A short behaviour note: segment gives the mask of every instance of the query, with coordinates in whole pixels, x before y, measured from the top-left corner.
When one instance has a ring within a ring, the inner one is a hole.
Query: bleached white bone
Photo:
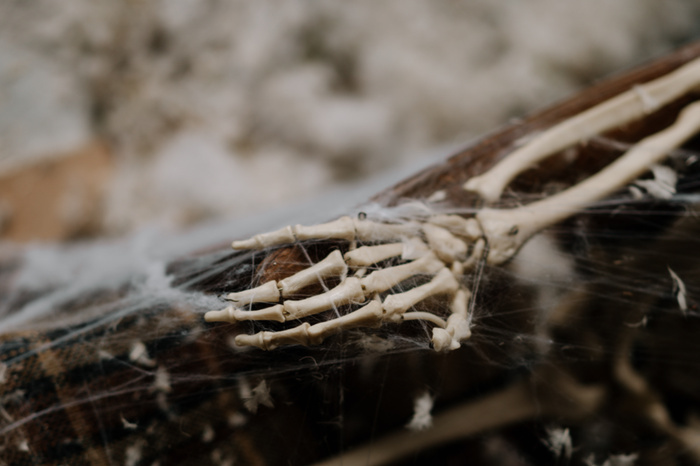
[[[297,240],[322,239],[335,239],[348,241],[352,241],[355,237],[355,225],[353,219],[347,216],[344,216],[334,221],[318,225],[306,226],[298,225],[294,227],[294,233]]]
[[[306,269],[303,270],[287,278],[280,281],[277,285],[283,297],[287,297],[309,285],[316,283],[323,279],[335,276],[343,278],[346,276],[348,268],[339,250],[334,250],[323,260]]]
[[[700,103],[693,103],[684,108],[673,125],[640,141],[625,154],[596,174],[574,186],[548,198],[515,209],[499,210],[488,208],[482,209],[476,216],[489,243],[490,250],[488,260],[491,264],[500,264],[511,258],[532,235],[568,217],[599,200],[609,195],[640,176],[652,165],[666,158],[668,153],[696,134],[700,129]]]
[[[235,249],[260,249],[285,244],[291,244],[298,240],[323,239],[335,239],[347,241],[357,240],[367,242],[377,242],[398,239],[413,236],[420,230],[420,224],[413,222],[407,222],[399,224],[391,224],[381,223],[344,216],[331,222],[309,226],[298,225],[286,227],[276,231],[256,235],[246,240],[234,241],[231,246]]]
[[[403,241],[403,249],[401,254],[402,260],[414,260],[424,256],[430,252],[429,247],[420,239],[416,237],[411,237]]]
[[[312,341],[316,341],[320,342],[327,337],[342,330],[346,329],[362,327],[377,327],[382,323],[384,312],[380,301],[371,301],[370,303],[357,310],[332,320],[319,323],[310,327],[308,332]]]
[[[324,293],[301,300],[284,302],[284,310],[287,315],[287,320],[292,319],[296,319],[320,313],[324,311],[348,304],[355,303],[361,303],[365,298],[365,293],[359,279],[354,277],[348,277],[336,287]]]
[[[308,335],[309,323],[305,323],[293,328],[275,332],[265,331],[250,335],[242,334],[236,336],[234,340],[237,346],[255,346],[265,350],[271,350],[283,345],[296,344],[308,346],[311,342]]]
[[[238,335],[235,339],[236,344],[243,346],[256,346],[266,350],[270,350],[285,344],[318,345],[329,336],[347,329],[362,327],[378,327],[383,320],[384,312],[380,302],[376,301],[371,302],[355,311],[332,320],[312,325],[305,323],[291,329],[275,332],[260,332],[253,335]]]
[[[296,239],[293,230],[293,226],[288,226],[276,231],[259,234],[245,240],[235,241],[231,244],[233,249],[261,249],[282,244],[289,244],[294,243]]]
[[[235,307],[207,313],[206,320],[268,320],[285,321],[302,318],[344,305],[361,303],[390,289],[407,279],[422,274],[436,274],[430,282],[405,292],[387,296],[382,304],[374,301],[360,309],[316,325],[303,324],[288,330],[237,336],[236,343],[270,349],[283,344],[318,344],[329,335],[347,328],[376,326],[386,321],[425,320],[433,323],[433,346],[438,351],[455,349],[471,335],[468,311],[469,291],[460,287],[458,277],[476,265],[488,247],[488,262],[499,265],[511,258],[532,235],[580,211],[636,179],[700,129],[700,102],[685,108],[672,126],[641,141],[616,161],[592,177],[550,198],[521,207],[507,210],[483,209],[469,220],[456,215],[439,215],[428,217],[426,221],[388,224],[346,217],[324,224],[306,227],[298,225],[233,243],[236,248],[259,248],[311,239],[336,239],[346,241],[391,242],[387,244],[360,247],[345,254],[344,259],[338,250],[319,263],[280,282],[269,282],[255,289],[228,295],[239,304],[279,300],[276,290],[282,290],[283,298],[321,278],[338,277],[342,283],[328,292],[299,301],[290,301],[258,311],[245,311]],[[433,313],[407,310],[421,302],[436,295],[448,295],[451,300],[451,314],[446,321]],[[589,112],[588,119],[603,111],[603,120],[619,110],[624,115],[615,117],[615,124],[623,124],[629,116],[629,101],[612,99]],[[367,267],[399,255],[408,263],[378,270],[365,277],[366,269],[357,270],[354,277],[346,278],[348,267]],[[583,118],[578,124],[558,126],[546,141],[561,141],[567,131],[581,131]],[[523,156],[516,151],[506,161],[518,165]],[[476,179],[490,179],[489,172]],[[498,164],[493,170],[498,173]]]
[[[464,270],[469,270],[473,268],[482,257],[484,253],[485,245],[484,239],[480,239],[475,243],[470,255],[462,264]]]
[[[345,253],[344,258],[348,265],[359,267],[366,267],[388,259],[402,255],[404,248],[404,243],[391,243],[389,244],[385,244],[373,246],[363,246]]]
[[[452,314],[448,318],[446,328],[437,327],[433,328],[433,335],[432,339],[433,347],[436,351],[445,351],[458,349],[461,345],[461,342],[467,340],[471,335],[471,331],[468,316],[468,303],[471,294],[464,290],[460,289],[456,293],[451,305]]]
[[[308,226],[297,225],[295,226],[288,226],[276,231],[256,235],[246,240],[235,241],[231,244],[234,249],[262,249],[283,244],[291,244],[298,240],[311,239],[342,239],[350,241],[354,238],[355,232],[353,220],[349,217],[345,216],[334,221],[323,224]]]
[[[478,222],[472,218],[466,219],[458,215],[439,214],[428,218],[428,223],[440,226],[459,236],[469,240],[476,240],[482,236],[482,233]]]
[[[446,229],[430,223],[427,223],[422,227],[429,246],[437,255],[441,259],[448,265],[455,261],[465,260],[468,248],[466,243],[456,237]]]
[[[419,233],[421,225],[416,222],[407,222],[396,224],[380,223],[368,220],[354,220],[356,232],[356,239],[365,242],[383,242],[395,240],[407,237],[414,237]]]
[[[495,202],[501,195],[506,186],[520,173],[528,169],[538,162],[555,153],[590,137],[642,117],[648,113],[648,102],[653,101],[658,106],[665,105],[698,87],[700,83],[700,59],[696,59],[668,74],[620,94],[579,114],[560,123],[538,135],[522,147],[513,152],[484,174],[469,179],[464,185],[465,190],[476,192],[488,202]]]
[[[430,282],[402,293],[391,295],[386,298],[382,306],[392,320],[400,321],[401,315],[414,305],[432,296],[443,294],[452,294],[456,292],[460,285],[448,269],[443,268]]]
[[[264,302],[278,302],[280,297],[280,293],[277,285],[275,281],[269,281],[264,284],[257,287],[239,292],[229,293],[226,298],[227,300],[235,302],[237,305],[242,306],[253,303]]]
[[[216,310],[207,312],[204,317],[207,322],[225,322],[234,323],[239,321],[254,320],[268,320],[280,322],[285,322],[285,316],[283,312],[284,307],[278,304],[261,310],[251,311],[244,311],[234,306],[230,306],[222,310]]]
[[[444,263],[439,260],[433,253],[429,254],[415,261],[384,269],[380,269],[361,279],[361,284],[367,294],[381,293],[390,289],[402,282],[412,277],[423,274],[434,274],[444,267]]]

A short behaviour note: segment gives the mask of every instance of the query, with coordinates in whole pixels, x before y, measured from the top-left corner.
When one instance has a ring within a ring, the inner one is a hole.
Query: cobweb
[[[484,268],[482,275],[464,278],[474,291],[472,337],[459,351],[438,355],[430,349],[430,324],[414,322],[341,334],[314,348],[291,346],[268,352],[234,346],[234,334],[277,328],[266,324],[234,325],[203,324],[202,313],[223,305],[220,295],[259,284],[273,263],[278,274],[314,263],[339,244],[321,241],[255,252],[231,252],[223,247],[182,257],[173,255],[158,237],[138,236],[126,242],[58,248],[30,248],[4,260],[2,315],[2,452],[12,462],[64,463],[87,457],[96,464],[193,464],[202,461],[218,464],[303,464],[346,452],[409,426],[422,425],[413,435],[431,431],[431,415],[495,394],[524,379],[541,414],[452,439],[401,459],[411,464],[468,458],[478,464],[634,464],[638,457],[655,464],[689,464],[695,458],[679,440],[644,418],[643,406],[658,404],[676,425],[689,429],[697,423],[697,328],[698,236],[697,162],[692,161],[671,199],[621,193],[534,238],[506,268]],[[604,389],[611,414],[602,409],[578,419],[574,408],[550,412],[548,398],[560,396],[574,404],[560,379],[571,372],[582,385]],[[401,204],[393,209],[372,204],[357,210],[376,220],[401,222],[429,211],[469,213],[426,202]],[[627,360],[641,400],[630,397],[612,371],[619,358]],[[446,304],[436,301],[429,304],[437,314],[447,316]],[[497,419],[513,406],[482,414]],[[416,286],[418,278],[400,285],[396,292]],[[367,462],[380,453],[367,448]],[[628,411],[613,407],[630,402]],[[464,425],[481,421],[463,418]]]
[[[700,164],[697,140],[691,141],[640,180],[533,237],[505,267],[482,263],[462,279],[473,294],[470,306],[472,337],[458,350],[440,354],[430,347],[431,324],[419,321],[342,332],[313,347],[285,346],[268,352],[235,345],[235,335],[282,329],[288,325],[264,322],[228,324],[204,323],[203,313],[225,306],[223,295],[286,277],[321,260],[333,249],[348,250],[348,242],[319,239],[252,251],[231,251],[227,245],[216,246],[219,231],[200,231],[179,237],[153,232],[114,242],[3,251],[0,287],[0,458],[8,464],[307,464],[334,458],[343,464],[424,463],[525,464],[695,464],[700,446],[698,366],[698,265]],[[577,145],[578,155],[565,152],[517,179],[503,197],[500,209],[533,202],[581,181],[630,146],[627,138],[608,135]],[[448,189],[442,194],[382,200],[357,207],[350,215],[397,225],[436,214],[472,215],[482,207],[473,197],[457,201]],[[431,298],[419,305],[446,319],[448,304]],[[399,293],[424,283],[431,277],[415,276],[387,292]],[[349,310],[341,307],[309,318],[311,322],[328,320]],[[376,267],[387,267],[402,261],[395,258]],[[333,280],[319,284],[320,289],[333,287]]]

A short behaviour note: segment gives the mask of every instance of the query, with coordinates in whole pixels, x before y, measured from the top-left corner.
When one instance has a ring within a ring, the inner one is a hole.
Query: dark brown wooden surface
[[[623,197],[615,212],[601,210],[585,213],[558,227],[554,236],[588,274],[581,305],[567,315],[575,320],[551,324],[555,343],[544,361],[531,339],[515,337],[533,334],[533,313],[524,311],[533,300],[533,291],[498,269],[488,271],[489,280],[480,289],[478,306],[486,312],[469,345],[451,354],[438,354],[414,342],[426,337],[418,325],[398,329],[410,338],[386,352],[369,350],[355,334],[337,336],[320,348],[291,347],[271,352],[235,349],[230,343],[232,335],[257,329],[255,325],[208,324],[185,306],[144,306],[119,319],[94,319],[79,326],[43,332],[19,332],[0,334],[0,360],[7,366],[0,387],[0,464],[228,464],[306,464],[338,453],[407,424],[415,396],[426,390],[438,395],[436,412],[534,373],[541,365],[577,375],[581,382],[608,386],[606,406],[591,419],[573,426],[582,452],[640,451],[640,464],[693,464],[688,454],[663,432],[632,417],[611,374],[620,339],[651,309],[657,309],[652,325],[635,334],[643,355],[637,366],[680,425],[690,423],[689,413],[700,405],[696,349],[697,317],[678,322],[669,283],[667,265],[699,283],[697,239],[700,229],[688,206],[659,202],[625,203]],[[404,199],[424,199],[438,189],[448,192],[448,208],[479,207],[479,200],[460,189],[463,182],[507,155],[519,139],[548,127],[637,84],[658,77],[700,55],[700,44],[693,44],[651,64],[603,82],[562,103],[488,135],[443,163],[428,169],[375,196],[375,200],[392,206]],[[222,248],[171,262],[169,269],[176,285],[188,290],[217,295],[294,272],[288,262],[304,263],[301,252],[292,246],[265,253],[235,252]],[[552,460],[542,442],[543,428],[557,419],[540,419],[431,451],[431,460],[494,464],[493,442],[518,453],[519,464],[540,464]],[[621,154],[619,150],[594,141],[579,145],[576,165],[565,169],[557,156],[521,177],[505,195],[504,206],[541,194],[550,186],[569,185]],[[610,136],[632,142],[670,123],[682,102],[676,102],[642,122],[618,129]],[[243,386],[255,387],[263,379],[270,385],[274,408],[262,406],[254,413],[244,407]],[[694,193],[699,189],[698,173],[690,169],[679,181],[680,192]],[[19,307],[23,300],[11,294],[11,266],[3,274],[5,302]],[[307,248],[313,259],[322,258],[336,244],[322,243]],[[134,360],[131,355],[135,341],[146,345],[147,360]],[[378,338],[398,330],[394,327],[377,330]],[[117,303],[129,298],[127,290],[112,299]],[[594,438],[595,428],[608,433],[605,439]],[[422,464],[426,457],[407,459],[408,464]],[[167,371],[167,384],[159,377],[159,370]],[[696,140],[687,147],[698,150]]]

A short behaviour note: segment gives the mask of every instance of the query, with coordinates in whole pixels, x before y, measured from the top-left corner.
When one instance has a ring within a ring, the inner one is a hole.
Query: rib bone
[[[465,190],[477,192],[482,198],[489,202],[495,202],[501,195],[504,189],[518,174],[552,154],[571,146],[592,136],[642,117],[649,112],[648,101],[654,102],[659,106],[665,105],[698,87],[700,83],[700,59],[696,59],[669,74],[623,93],[558,124],[536,137],[524,146],[509,155],[483,175],[471,178],[464,185]]]

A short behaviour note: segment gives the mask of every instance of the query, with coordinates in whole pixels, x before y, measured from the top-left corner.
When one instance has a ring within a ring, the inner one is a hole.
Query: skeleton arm
[[[316,239],[331,239],[347,243],[350,250],[343,255],[337,249],[320,262],[284,280],[268,282],[256,288],[228,295],[233,304],[224,310],[208,312],[205,316],[206,321],[235,322],[249,320],[288,322],[335,309],[337,318],[312,325],[306,322],[291,329],[236,336],[236,344],[271,349],[284,344],[319,344],[330,335],[350,328],[375,327],[387,322],[397,323],[406,320],[422,320],[434,324],[432,342],[436,350],[457,349],[471,334],[468,304],[471,293],[464,283],[464,274],[472,272],[482,258],[492,265],[500,265],[510,260],[533,235],[571,216],[626,186],[700,131],[700,104],[694,103],[687,106],[671,126],[640,141],[617,160],[593,176],[549,198],[512,209],[484,208],[471,218],[454,215],[434,215],[420,221],[389,223],[344,217],[329,223],[312,226],[293,226],[233,243],[234,249],[258,249]],[[533,163],[602,131],[628,122],[646,113],[650,98],[661,106],[694,89],[700,81],[700,60],[696,60],[668,75],[646,84],[642,90],[630,90],[546,131],[482,175],[467,181],[464,189],[477,191],[487,202],[496,199],[508,183]],[[287,299],[290,295],[331,277],[341,282],[331,290],[300,300]],[[411,311],[414,306],[434,297],[442,298],[449,305],[450,315],[446,320],[435,313]],[[403,281],[422,276],[432,277],[429,282],[402,292],[385,295]],[[259,303],[278,303],[266,308],[246,311],[243,307]],[[353,306],[357,309],[342,316],[338,309],[344,306]],[[366,276],[368,267],[380,268]],[[357,242],[368,244],[355,249]]]

